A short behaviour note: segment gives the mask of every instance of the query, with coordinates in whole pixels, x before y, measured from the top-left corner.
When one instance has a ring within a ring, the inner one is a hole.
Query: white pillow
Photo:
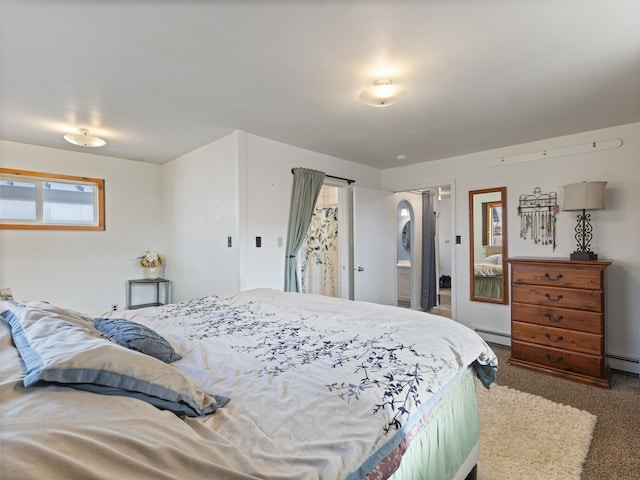
[[[220,396],[206,394],[188,380],[181,372],[156,358],[121,346],[108,340],[95,327],[92,320],[82,314],[40,302],[17,303],[3,302],[0,315],[10,326],[14,342],[26,366],[24,381],[25,387],[33,386],[42,381],[103,394],[127,396],[143,400],[159,408],[171,411],[179,415],[198,416],[209,414],[225,404],[230,399]]]
[[[491,264],[502,264],[502,254],[496,254],[486,257],[482,262],[482,263]]]

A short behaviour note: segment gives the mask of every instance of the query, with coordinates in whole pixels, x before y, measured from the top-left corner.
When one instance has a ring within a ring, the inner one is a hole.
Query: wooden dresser
[[[509,364],[544,372],[564,378],[605,388],[610,387],[610,376],[605,357],[605,270],[612,262],[608,260],[592,261],[579,261],[566,259],[525,257],[508,258],[511,269],[511,354]]]

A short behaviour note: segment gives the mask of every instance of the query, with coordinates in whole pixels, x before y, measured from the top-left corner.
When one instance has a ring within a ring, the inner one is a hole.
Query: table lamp
[[[577,211],[582,212],[577,214],[577,224],[575,230],[575,238],[577,242],[577,250],[570,254],[570,259],[575,260],[597,260],[597,254],[590,250],[590,243],[593,237],[592,232],[592,227],[590,221],[590,215],[586,210],[599,210],[605,208],[604,195],[605,186],[607,182],[603,181],[598,181],[594,182],[585,182],[572,184],[564,186],[564,194],[563,211]]]

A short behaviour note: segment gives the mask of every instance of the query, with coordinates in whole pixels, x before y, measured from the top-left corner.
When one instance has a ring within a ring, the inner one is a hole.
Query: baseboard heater
[[[475,332],[479,333],[483,333],[502,337],[510,339],[512,335],[504,333],[500,332],[496,332],[488,330],[478,329],[476,327]]]
[[[615,361],[613,362],[609,362],[612,370],[622,373],[640,377],[640,360],[615,354],[606,354],[607,359]],[[509,334],[476,328],[475,331],[480,334],[485,334],[510,339],[511,335]],[[502,347],[510,348],[510,340],[509,345],[497,344]]]

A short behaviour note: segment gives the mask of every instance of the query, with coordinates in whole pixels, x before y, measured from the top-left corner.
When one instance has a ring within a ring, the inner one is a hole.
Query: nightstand
[[[163,278],[155,279],[136,279],[127,281],[127,309],[137,309],[147,307],[164,305],[171,302],[171,282]],[[144,303],[133,303],[133,294],[135,290],[137,297],[142,297],[146,300],[151,300]],[[143,294],[142,290],[146,290]]]

